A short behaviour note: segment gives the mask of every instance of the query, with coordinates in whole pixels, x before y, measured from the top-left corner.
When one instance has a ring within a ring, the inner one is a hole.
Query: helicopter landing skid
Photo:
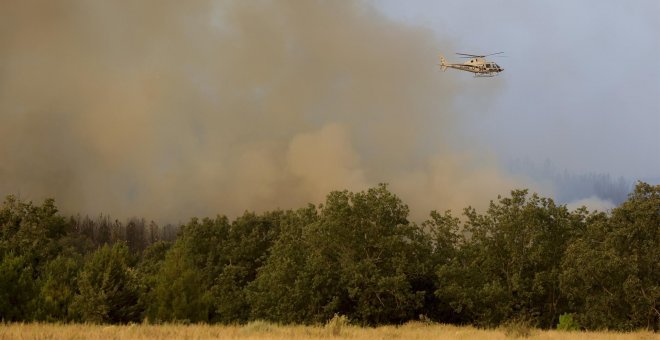
[[[477,77],[493,77],[497,76],[497,73],[475,73],[474,75],[475,79]]]

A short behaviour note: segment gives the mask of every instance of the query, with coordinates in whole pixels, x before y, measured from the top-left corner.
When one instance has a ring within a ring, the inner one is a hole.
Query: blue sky
[[[453,53],[490,53],[504,51],[507,58],[494,58],[505,70],[498,79],[473,79],[474,85],[469,93],[461,93],[457,103],[469,112],[457,137],[472,140],[472,146],[489,148],[504,161],[526,158],[540,163],[548,159],[559,168],[574,172],[595,172],[623,176],[631,180],[642,178],[658,178],[660,174],[660,2],[655,0],[622,1],[491,1],[378,0],[373,3],[391,18],[432,30],[439,41],[449,42],[455,50],[443,52],[449,60],[459,61]],[[495,87],[498,95],[489,95],[487,101],[479,100],[480,91]]]

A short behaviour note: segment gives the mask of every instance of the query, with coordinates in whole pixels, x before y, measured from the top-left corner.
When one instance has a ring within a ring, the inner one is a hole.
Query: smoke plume
[[[518,182],[504,175],[492,159],[466,146],[459,152],[449,146],[463,113],[451,99],[469,90],[462,74],[436,71],[436,53],[455,49],[428,31],[389,20],[366,3],[343,1],[50,1],[25,0],[0,2],[0,195],[14,193],[34,200],[52,196],[66,212],[107,213],[120,217],[137,215],[159,220],[184,220],[191,216],[236,215],[245,210],[292,208],[321,201],[331,189],[360,190],[384,181],[410,205],[418,218],[427,214],[430,209],[458,209],[470,204],[485,205],[490,199],[515,187]],[[480,84],[479,101],[487,101],[496,91]]]

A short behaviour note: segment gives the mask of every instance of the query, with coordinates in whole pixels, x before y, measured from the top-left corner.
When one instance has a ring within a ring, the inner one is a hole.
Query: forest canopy
[[[222,215],[211,218],[191,218],[186,224],[160,226],[135,217],[123,223],[104,215],[97,218],[62,216],[52,198],[37,204],[8,195],[0,207],[0,319],[7,321],[87,322],[117,324],[140,322],[244,323],[254,320],[309,324],[322,323],[339,314],[360,325],[398,324],[415,319],[493,327],[521,319],[535,327],[554,328],[568,314],[581,329],[660,330],[660,186],[639,182],[623,203],[610,211],[570,210],[548,198],[521,189],[496,198],[484,212],[468,207],[460,214],[432,211],[421,225],[409,220],[409,207],[384,184],[359,192],[335,191],[328,194],[323,204],[260,213],[248,212],[232,220]]]

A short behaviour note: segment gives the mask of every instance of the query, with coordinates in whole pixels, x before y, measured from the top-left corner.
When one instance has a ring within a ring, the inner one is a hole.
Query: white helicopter
[[[503,51],[486,55],[476,55],[461,53],[455,53],[463,58],[469,58],[471,59],[462,64],[450,64],[445,60],[444,56],[440,55],[440,65],[442,70],[444,71],[448,68],[453,68],[459,70],[473,72],[475,77],[493,77],[504,70],[494,62],[485,60],[486,57],[503,53]]]

